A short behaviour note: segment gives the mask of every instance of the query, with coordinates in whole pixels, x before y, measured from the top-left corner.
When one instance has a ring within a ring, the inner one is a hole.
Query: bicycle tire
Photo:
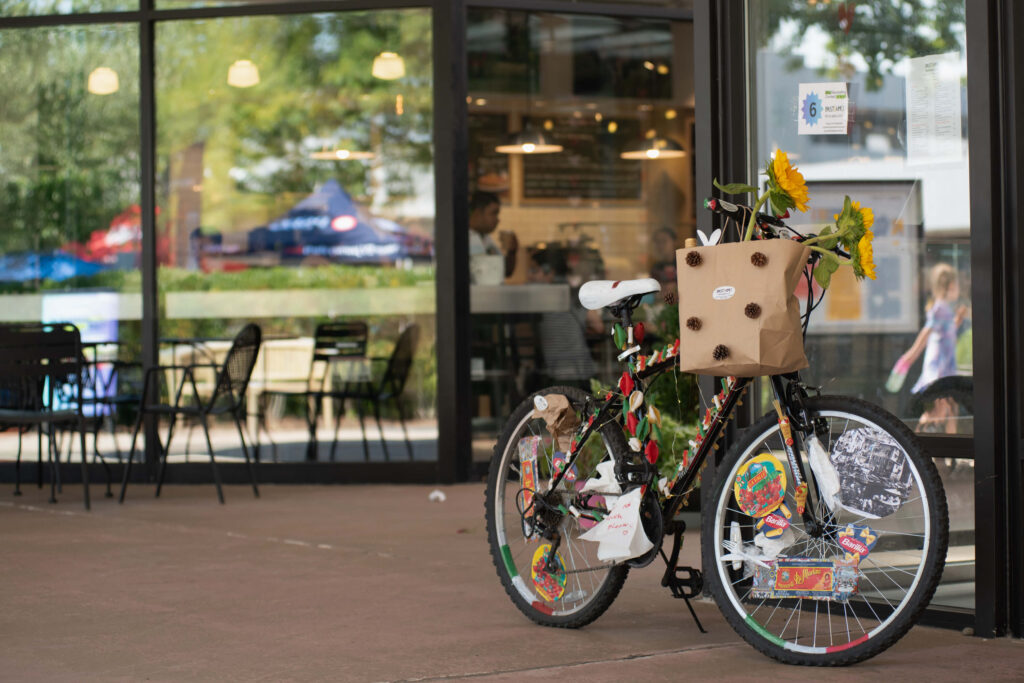
[[[519,441],[527,436],[541,436],[542,456],[538,466],[538,480],[550,463],[553,448],[552,441],[541,420],[531,417],[534,409],[533,397],[537,395],[563,394],[578,412],[586,405],[587,393],[580,389],[566,386],[552,386],[538,391],[523,400],[509,418],[495,447],[490,465],[485,496],[485,506],[490,550],[496,570],[506,592],[519,610],[536,623],[549,627],[579,628],[592,622],[607,610],[619,593],[628,573],[627,565],[603,563],[596,559],[596,543],[575,540],[585,530],[577,518],[566,514],[561,523],[562,544],[559,553],[565,569],[565,591],[558,599],[550,600],[533,585],[531,568],[537,549],[547,542],[536,534],[531,538],[526,531],[517,504],[520,487],[517,454]],[[594,474],[594,466],[609,457],[624,458],[630,453],[619,422],[610,421],[594,432],[580,451],[578,481],[582,482]],[[603,446],[603,452],[595,446],[599,440]]]
[[[892,513],[868,520],[863,509],[885,512],[895,506],[900,496],[873,499],[883,503],[880,509],[865,501],[864,478],[843,477],[852,470],[840,472],[842,500],[863,505],[859,514],[838,506],[834,518],[826,520],[825,532],[816,538],[808,534],[800,515],[792,508],[793,545],[778,556],[793,566],[795,557],[826,561],[847,555],[838,543],[839,533],[848,523],[865,524],[877,535],[877,544],[856,565],[856,592],[845,599],[825,600],[782,596],[777,584],[766,592],[765,574],[753,561],[727,559],[730,542],[742,538],[743,552],[753,551],[753,518],[736,508],[734,483],[742,465],[766,451],[777,456],[787,475],[784,503],[794,509],[794,488],[775,414],[769,414],[747,429],[719,466],[712,497],[715,506],[703,516],[702,548],[711,594],[732,628],[759,651],[779,661],[797,665],[844,666],[868,659],[889,648],[911,628],[931,599],[942,574],[948,542],[948,512],[944,491],[934,464],[910,429],[893,415],[858,398],[820,397],[805,401],[810,415],[828,421],[829,433],[825,446],[831,460],[850,458],[874,466],[887,458],[902,479],[885,479],[892,486],[885,493],[900,491],[903,499]],[[772,564],[779,575],[785,576],[777,558]],[[760,571],[758,587],[752,573]]]

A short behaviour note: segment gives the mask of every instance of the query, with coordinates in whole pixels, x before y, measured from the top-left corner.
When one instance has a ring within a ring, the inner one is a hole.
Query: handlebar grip
[[[748,214],[744,211],[744,207],[719,199],[713,198],[709,198],[704,200],[704,207],[712,212],[724,215],[741,220],[745,220]]]

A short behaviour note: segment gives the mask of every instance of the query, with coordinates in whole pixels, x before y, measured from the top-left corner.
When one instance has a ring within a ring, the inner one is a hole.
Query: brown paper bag
[[[680,331],[680,365],[683,372],[707,375],[753,377],[791,372],[808,366],[803,346],[799,302],[793,293],[809,258],[810,249],[792,240],[775,239],[723,244],[677,250],[677,275],[679,291]]]
[[[536,396],[534,400],[534,410],[531,417],[543,419],[554,442],[556,450],[562,452],[568,452],[571,436],[580,422],[574,409],[566,396],[559,394],[549,394],[545,396]]]

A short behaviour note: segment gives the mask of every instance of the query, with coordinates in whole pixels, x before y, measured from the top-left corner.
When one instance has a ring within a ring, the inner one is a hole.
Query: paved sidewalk
[[[46,492],[27,486],[25,497],[13,498],[11,485],[0,485],[0,675],[6,680],[52,680],[381,681],[480,678],[491,680],[647,681],[692,679],[757,680],[826,676],[831,680],[1021,680],[1024,642],[1006,639],[988,641],[945,630],[917,627],[891,650],[862,665],[828,672],[787,667],[770,661],[739,640],[709,601],[695,605],[710,634],[699,634],[684,606],[660,586],[658,564],[632,572],[619,599],[599,621],[577,632],[534,626],[511,605],[497,579],[487,548],[481,483],[444,487],[445,503],[427,501],[433,486],[264,486],[259,501],[243,486],[226,487],[227,505],[217,505],[213,486],[169,486],[158,500],[148,486],[132,486],[124,505],[99,497],[87,513],[81,507],[79,486],[69,486],[58,505],[46,504]],[[689,539],[689,553],[696,552],[696,537]]]

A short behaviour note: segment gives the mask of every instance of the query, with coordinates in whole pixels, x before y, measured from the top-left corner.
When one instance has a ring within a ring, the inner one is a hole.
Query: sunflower
[[[807,211],[808,192],[804,178],[796,166],[791,166],[786,153],[781,150],[777,150],[774,157],[767,165],[766,169],[768,177],[769,194],[773,209],[777,215],[782,215],[791,207],[803,212]]]
[[[876,279],[875,266],[873,259],[873,246],[872,242],[874,235],[871,230],[866,230],[864,235],[859,241],[857,245],[857,251],[860,268],[864,276],[874,280]],[[870,213],[870,208],[866,210]]]
[[[870,229],[874,223],[874,215],[872,209],[852,200],[846,195],[842,210],[834,215],[835,223],[834,227],[826,227],[816,236],[804,242],[822,254],[822,258],[814,272],[815,278],[823,288],[828,286],[832,275],[842,264],[851,265],[857,278],[861,279],[865,278],[876,279],[876,268],[873,259],[873,242],[874,234]],[[850,259],[839,259],[831,250],[840,245],[848,251]]]

